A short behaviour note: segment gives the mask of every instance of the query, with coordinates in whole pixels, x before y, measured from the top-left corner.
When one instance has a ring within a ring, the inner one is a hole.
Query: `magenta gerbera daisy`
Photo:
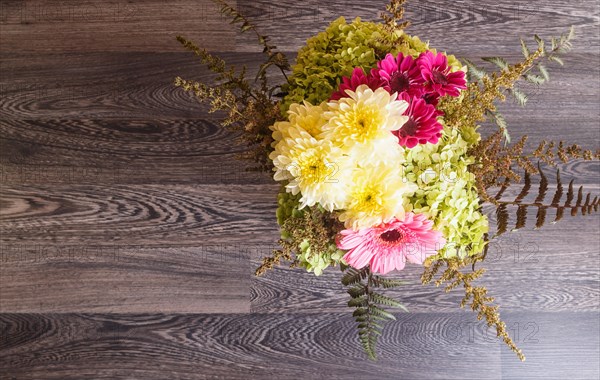
[[[401,93],[406,92],[413,96],[421,96],[424,92],[424,80],[421,74],[416,59],[415,61],[411,55],[405,56],[400,52],[396,58],[391,54],[387,54],[386,57],[377,64],[378,68],[373,70],[373,76],[380,78],[385,89],[391,93]]]
[[[424,214],[406,213],[404,221],[394,219],[387,223],[383,223],[377,226],[358,230],[347,229],[340,232],[337,239],[338,248],[349,251],[344,255],[344,260],[351,266],[357,269],[370,265],[370,269],[376,273],[385,274],[393,270],[403,270],[406,261],[416,264],[422,264],[427,257],[435,254],[443,247],[446,242],[441,233],[432,229],[434,223],[427,219]]]
[[[449,95],[452,96],[459,96],[461,90],[466,89],[465,73],[461,71],[452,72],[445,55],[441,53],[434,54],[433,52],[428,51],[421,54],[417,60],[422,76],[425,81],[425,87],[428,92],[435,92],[441,96]]]
[[[338,100],[342,98],[349,97],[346,91],[349,90],[355,92],[357,88],[361,85],[365,84],[374,91],[382,86],[381,80],[378,78],[371,75],[366,75],[364,71],[361,67],[356,67],[353,71],[351,77],[343,77],[337,91],[331,95],[330,100]]]
[[[441,113],[432,105],[427,103],[424,98],[411,97],[406,93],[402,93],[399,98],[408,102],[409,106],[403,114],[409,118],[407,122],[403,124],[401,128],[391,132],[398,137],[399,144],[408,148],[412,148],[419,144],[424,144],[429,143],[436,144],[441,136],[443,127],[441,123],[438,122],[437,118]]]

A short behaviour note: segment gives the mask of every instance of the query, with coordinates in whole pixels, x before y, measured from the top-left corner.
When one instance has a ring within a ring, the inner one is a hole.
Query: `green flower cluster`
[[[290,81],[283,89],[287,94],[282,104],[282,111],[287,111],[291,103],[301,103],[306,100],[312,104],[318,104],[328,99],[338,86],[343,76],[350,76],[355,67],[361,67],[367,71],[376,65],[377,60],[382,58],[387,52],[396,53],[394,49],[395,43],[401,36],[386,32],[382,24],[370,22],[362,22],[359,17],[349,24],[341,17],[329,24],[326,30],[308,39],[306,45],[299,50]]]
[[[317,275],[321,275],[324,269],[330,266],[338,266],[345,252],[338,249],[333,239],[328,245],[328,249],[322,252],[312,249],[308,240],[304,239],[298,246],[296,252],[296,258],[299,262],[300,266],[304,267],[309,272],[313,272]],[[301,217],[304,211],[298,209],[299,205],[300,194],[294,195],[285,191],[285,187],[282,187],[278,195],[278,207],[276,212],[278,224],[282,227],[285,221],[292,217]],[[291,231],[281,228],[281,239],[293,239]]]
[[[308,39],[306,45],[299,50],[292,74],[288,82],[283,89],[287,94],[280,105],[284,115],[292,103],[300,103],[307,101],[314,105],[327,100],[336,89],[344,76],[350,76],[355,67],[361,67],[367,72],[376,66],[377,61],[382,59],[389,53],[396,55],[401,52],[405,55],[410,55],[416,58],[419,54],[429,49],[428,43],[421,41],[417,36],[410,36],[400,31],[389,33],[382,24],[370,22],[364,22],[359,18],[354,19],[351,23],[347,23],[344,17],[340,17],[329,25],[326,30]],[[448,55],[448,61],[455,71],[463,67],[454,56]]]
[[[301,194],[292,195],[291,193],[286,192],[285,188],[286,187],[282,186],[278,195],[278,207],[276,211],[277,222],[281,226],[283,226],[284,222],[291,217],[298,217],[302,216],[302,211],[298,209],[299,205],[299,201]],[[281,229],[281,236],[285,239],[289,237],[289,233]]]
[[[440,257],[447,257],[473,255],[482,251],[484,247],[483,235],[488,231],[488,218],[480,212],[479,198],[473,174],[469,172],[468,166],[474,162],[474,158],[467,155],[467,150],[480,139],[480,135],[474,130],[459,131],[458,129],[446,127],[442,138],[438,144],[421,144],[411,149],[406,150],[405,176],[407,180],[418,184],[419,188],[409,202],[413,212],[426,214],[433,221],[436,229],[442,232],[447,241],[446,246],[440,252]]]
[[[330,266],[334,266],[339,265],[340,262],[345,253],[337,248],[336,244],[332,241],[329,245],[329,249],[324,252],[313,252],[308,241],[306,240],[300,244],[300,252],[295,256],[299,261],[301,266],[305,268],[309,272],[313,272],[318,276],[322,274],[323,270]]]

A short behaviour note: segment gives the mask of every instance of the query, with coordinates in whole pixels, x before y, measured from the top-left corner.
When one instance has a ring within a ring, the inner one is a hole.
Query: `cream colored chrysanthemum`
[[[292,104],[289,109],[288,116],[289,122],[293,125],[302,128],[313,137],[319,136],[323,131],[323,126],[328,122],[324,115],[328,108],[326,101],[318,105],[313,105],[305,101],[303,105],[297,104]]]
[[[286,186],[288,191],[294,194],[301,192],[300,207],[313,206],[318,203],[326,209],[331,211],[344,208],[347,195],[347,186],[346,182],[351,172],[351,164],[340,148],[336,147],[328,140],[318,140],[314,138],[303,129],[292,127],[289,131],[290,136],[276,145],[275,151],[270,154],[276,169],[274,179],[279,180],[285,179],[290,181]]]
[[[370,227],[389,221],[395,217],[403,221],[405,211],[404,206],[406,199],[418,188],[415,184],[406,180],[399,169],[395,166],[370,166],[360,167],[354,170],[350,184],[346,209],[338,218],[345,223],[346,228],[358,229],[366,227]]]
[[[322,136],[329,139],[338,145],[347,148],[352,148],[360,144],[366,149],[372,146],[374,142],[381,141],[397,142],[397,138],[390,132],[400,128],[409,119],[402,114],[408,107],[408,102],[396,100],[396,94],[390,95],[385,89],[379,88],[373,91],[366,85],[360,85],[355,92],[347,91],[348,97],[328,103],[329,111],[324,113],[329,122],[323,127],[324,131]]]

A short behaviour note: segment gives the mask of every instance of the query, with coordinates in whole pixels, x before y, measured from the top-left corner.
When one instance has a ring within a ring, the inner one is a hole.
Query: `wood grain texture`
[[[257,279],[252,274],[261,257],[273,249],[279,235],[274,217],[278,187],[267,174],[248,172],[249,164],[235,159],[245,149],[233,143],[235,135],[218,127],[218,117],[171,84],[175,76],[210,81],[212,77],[191,53],[182,51],[174,36],[181,33],[225,58],[229,63],[255,70],[263,59],[252,35],[241,35],[219,15],[209,0],[70,2],[6,0],[0,4],[0,379],[237,379],[357,378],[448,379],[598,379],[600,375],[600,225],[597,215],[567,219],[534,232],[532,224],[493,243],[482,282],[497,299],[511,335],[528,356],[522,364],[470,312],[457,308],[462,293],[417,284],[422,268],[409,267],[399,275],[410,284],[389,292],[412,310],[387,327],[379,346],[380,362],[366,361],[359,345],[337,268],[317,278],[299,269],[278,268]],[[543,139],[574,141],[592,149],[600,148],[600,10],[596,1],[545,0],[529,4],[518,1],[425,1],[409,3],[406,17],[414,21],[408,32],[430,40],[432,46],[470,59],[499,54],[511,61],[519,59],[518,37],[558,35],[574,25],[578,34],[573,53],[565,58],[566,67],[550,67],[551,81],[542,87],[524,87],[531,99],[525,110],[510,102],[501,105],[515,139],[527,133],[532,147]],[[255,21],[291,59],[305,40],[339,16],[375,19],[386,0],[280,1],[231,2]],[[571,178],[597,194],[600,190],[600,163],[577,161],[560,166],[565,184]]]
[[[65,244],[97,242],[171,246],[179,246],[228,242],[258,242],[267,237],[277,236],[276,221],[266,216],[274,214],[276,207],[274,200],[278,185],[270,184],[271,192],[266,191],[264,185],[231,185],[226,193],[221,186],[154,185],[139,186],[117,186],[107,187],[88,185],[69,185],[45,188],[40,187],[2,188],[3,210],[1,215],[3,223],[3,242],[10,243],[26,241],[30,243],[43,243],[59,242]],[[260,193],[255,189],[265,189]]]
[[[0,318],[4,338],[2,346],[2,374],[20,379],[71,379],[79,376],[99,378],[161,378],[168,372],[170,378],[193,379],[232,379],[263,378],[292,379],[396,378],[415,379],[419,378],[442,379],[557,378],[590,379],[597,378],[599,371],[594,352],[599,342],[598,313],[546,313],[508,314],[506,319],[516,341],[533,352],[526,363],[516,363],[511,352],[497,342],[492,331],[479,322],[473,322],[468,313],[425,313],[396,314],[398,320],[387,325],[379,346],[379,361],[375,363],[364,359],[353,330],[353,320],[346,314],[323,313],[310,315],[289,313],[285,314],[224,315],[96,314],[4,314]]]
[[[184,34],[191,38],[202,39],[208,48],[230,51],[235,48],[235,31],[220,14],[216,5],[210,0],[189,1],[183,0],[173,0],[168,3],[154,0],[120,0],[96,2],[83,2],[68,0],[59,2],[47,0],[36,1],[14,0],[7,0],[2,3],[0,18],[2,25],[2,52],[29,52],[44,53],[78,51],[119,51],[123,52],[142,51],[178,51],[178,44],[175,40],[176,35]]]
[[[201,246],[181,248],[177,247],[152,248],[114,243],[91,244],[82,242],[76,245],[21,243],[3,245],[1,249],[1,269],[0,308],[1,312],[56,313],[74,312],[147,313],[241,313],[250,311],[249,291],[251,270],[247,257],[254,252],[238,244],[206,244]]]
[[[424,0],[407,4],[406,19],[411,20],[413,25],[406,29],[408,33],[420,36],[424,40],[429,40],[433,46],[462,55],[474,54],[481,55],[511,54],[519,49],[518,37],[531,37],[536,33],[542,36],[560,35],[573,25],[582,37],[575,48],[577,52],[597,52],[600,47],[600,40],[597,29],[600,12],[596,0],[587,0],[579,1],[575,4],[568,0],[558,0],[529,3],[518,1],[500,1],[486,0],[474,2],[466,0],[452,1]],[[263,30],[274,37],[275,44],[285,50],[296,51],[315,31],[324,29],[328,23],[343,15],[348,21],[360,16],[362,20],[378,20],[380,12],[385,1],[371,0],[356,2],[337,0],[323,2],[316,0],[308,0],[300,3],[289,0],[285,0],[274,4],[268,0],[260,0],[249,2],[241,2],[238,6],[241,10],[250,15]],[[238,38],[238,49],[252,50],[252,38],[241,34]]]

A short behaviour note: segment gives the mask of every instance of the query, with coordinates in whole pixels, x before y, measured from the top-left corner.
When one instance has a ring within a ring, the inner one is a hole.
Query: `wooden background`
[[[411,311],[386,328],[377,364],[367,361],[361,351],[336,269],[316,278],[301,271],[279,268],[258,279],[251,275],[261,256],[271,251],[278,236],[274,215],[277,187],[267,175],[244,172],[245,166],[234,158],[242,149],[231,144],[233,135],[216,127],[215,118],[171,84],[175,75],[208,80],[207,72],[173,38],[180,33],[221,54],[230,62],[255,68],[261,56],[250,38],[236,34],[208,0],[142,1],[2,1],[0,11],[1,124],[0,379],[105,379],[336,378],[473,379],[598,379],[600,375],[599,216],[569,218],[540,232],[529,228],[506,236],[493,245],[484,282],[502,306],[502,314],[514,338],[528,357],[523,364],[469,311],[459,310],[460,290],[447,294],[433,286],[419,286],[420,268],[410,267],[399,275],[411,284],[394,292]],[[552,82],[540,89],[530,87],[531,102],[525,111],[512,104],[503,105],[515,138],[528,133],[533,144],[544,138],[581,143],[596,150],[600,144],[600,48],[598,0],[491,1],[424,1],[409,3],[410,32],[430,40],[432,45],[470,59],[497,53],[514,60],[519,54],[518,37],[558,35],[574,25],[579,36],[564,68],[551,67]],[[291,52],[338,15],[374,20],[386,1],[259,1],[237,3],[285,51]],[[600,164],[577,161],[562,167],[564,177],[599,193]]]

